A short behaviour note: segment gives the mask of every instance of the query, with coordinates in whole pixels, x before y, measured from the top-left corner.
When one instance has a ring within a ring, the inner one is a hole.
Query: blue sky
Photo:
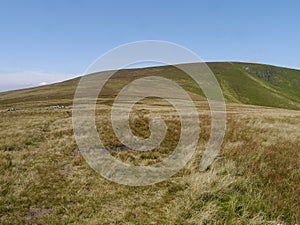
[[[241,61],[265,63],[296,68],[300,68],[300,31],[299,27],[300,17],[300,1],[263,1],[253,0],[249,1],[213,0],[207,1],[161,1],[135,1],[131,0],[125,1],[59,0],[28,0],[24,1],[8,0],[0,0],[0,7],[0,91],[38,85],[42,83],[50,83],[63,80],[83,73],[88,66],[98,57],[110,49],[129,42],[143,40],[161,40],[174,42],[190,49],[195,52],[205,61]]]

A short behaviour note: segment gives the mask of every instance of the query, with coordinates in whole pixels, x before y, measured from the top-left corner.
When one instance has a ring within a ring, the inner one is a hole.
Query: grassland
[[[182,79],[180,73],[174,76],[191,94],[200,113],[201,131],[198,147],[194,156],[187,166],[170,179],[154,185],[143,187],[132,187],[116,184],[105,179],[91,169],[80,154],[73,135],[72,120],[72,113],[70,109],[49,109],[33,110],[33,107],[71,104],[75,85],[79,80],[69,81],[51,86],[0,94],[0,109],[11,107],[23,108],[23,110],[0,114],[0,224],[168,224],[299,224],[300,218],[300,110],[294,110],[299,102],[299,86],[295,85],[300,78],[297,71],[284,69],[267,82],[252,71],[267,71],[261,65],[220,63],[210,65],[222,85],[227,101],[227,130],[220,154],[208,170],[200,173],[198,166],[210,133],[210,113],[206,102],[192,82]],[[180,135],[178,116],[172,107],[165,102],[146,99],[136,106],[131,116],[131,126],[134,134],[145,138],[149,135],[147,114],[148,110],[162,115],[169,126],[167,134],[159,149],[151,152],[139,153],[132,151],[112,151],[113,155],[120,160],[136,165],[148,165],[161,161],[176,144]],[[110,126],[109,114],[114,95],[122,85],[138,76],[141,70],[137,70],[130,77],[120,74],[107,85],[104,91],[104,96],[99,99],[96,114],[96,122],[99,135],[105,142],[106,147],[114,149],[121,145]],[[235,81],[232,74],[242,77],[245,81]],[[253,67],[250,74],[245,70],[245,66]],[[162,68],[157,68],[153,73],[160,73]],[[170,73],[166,73],[166,77],[175,70],[169,67]],[[281,109],[267,106],[283,107]]]
[[[218,80],[220,84],[225,98],[228,103],[238,103],[290,109],[300,109],[300,90],[299,86],[300,82],[300,71],[291,69],[283,68],[267,65],[244,63],[219,62],[217,63],[207,63]],[[80,78],[70,80],[52,85],[48,85],[40,87],[8,92],[0,93],[0,110],[11,107],[34,107],[60,104],[67,105],[72,105],[73,97]],[[182,71],[172,66],[157,67],[121,70],[116,73],[101,92],[102,96],[106,96],[111,97],[118,93],[124,85],[138,77],[149,76],[158,76],[172,79],[192,94],[204,97],[202,91],[194,81]],[[185,66],[191,69],[198,64],[186,64]]]

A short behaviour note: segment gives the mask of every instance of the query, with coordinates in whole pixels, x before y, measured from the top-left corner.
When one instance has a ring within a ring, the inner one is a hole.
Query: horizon
[[[114,1],[103,3],[91,0],[88,5],[83,1],[60,1],[42,2],[31,0],[26,2],[18,1],[3,2],[0,18],[2,30],[0,59],[0,76],[2,80],[0,87],[0,92],[54,83],[80,76],[93,61],[110,49],[126,43],[142,40],[161,40],[173,42],[188,48],[196,53],[206,62],[240,62],[264,64],[294,69],[300,69],[300,64],[297,59],[300,55],[300,47],[298,43],[299,32],[296,28],[300,17],[296,10],[300,5],[297,1],[264,3],[256,0],[246,5],[238,1],[214,2],[203,2],[191,1],[187,5],[178,1],[150,2],[128,1],[130,2]]]
[[[167,0],[162,1],[112,0],[108,1],[58,0],[5,0],[0,2],[0,41],[0,108],[1,120],[0,151],[1,191],[0,224],[163,224],[299,224],[300,218],[300,60],[299,30],[298,28],[300,1],[247,1],[229,0],[191,1]]]
[[[291,68],[275,65],[260,63],[253,62],[233,61],[208,61],[204,62],[198,62],[182,63],[170,65],[162,64],[153,64],[142,66],[135,66],[131,67],[131,66],[125,68],[113,69],[109,69],[100,71],[96,71],[95,73],[99,73],[103,72],[117,70],[115,71],[128,70],[140,69],[149,68],[159,67],[170,66],[174,66],[178,65],[183,64],[204,63],[208,64],[211,63],[232,63],[251,64],[255,64],[259,65],[272,66],[280,68],[284,68],[294,70],[299,70],[300,72],[300,69],[295,68]],[[28,86],[12,89],[8,89],[3,91],[0,85],[0,93],[3,93],[13,91],[24,90],[34,88],[38,88],[38,87],[50,85],[55,84],[73,79],[79,78],[89,74],[80,74],[67,78],[63,80],[55,81],[51,83],[43,83],[33,86]]]

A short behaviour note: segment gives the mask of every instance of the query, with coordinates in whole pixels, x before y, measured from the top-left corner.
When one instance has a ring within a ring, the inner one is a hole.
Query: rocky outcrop
[[[267,67],[266,69],[262,70],[256,70],[251,68],[247,66],[243,68],[245,69],[245,71],[250,74],[254,75],[269,82],[270,82],[275,75],[281,75],[284,73],[281,70],[272,68],[273,67]]]

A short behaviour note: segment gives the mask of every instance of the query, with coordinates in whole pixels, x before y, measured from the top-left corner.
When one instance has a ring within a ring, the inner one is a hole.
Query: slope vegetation
[[[225,98],[227,102],[239,103],[281,108],[294,109],[300,109],[300,71],[291,69],[283,68],[267,65],[244,63],[219,62],[215,63],[208,63],[208,65],[216,76],[221,86]],[[35,88],[0,93],[0,108],[17,107],[21,106],[25,107],[42,106],[57,104],[71,105],[73,96],[80,78],[74,79],[59,83]],[[111,96],[117,94],[124,85],[137,78],[144,76],[160,76],[169,78],[175,81],[189,92],[197,95],[204,96],[202,92],[194,81],[180,70],[172,66],[164,66],[160,67],[154,67],[148,68],[119,70],[107,83],[101,94],[105,96]],[[188,67],[195,67],[197,64],[187,64]]]

